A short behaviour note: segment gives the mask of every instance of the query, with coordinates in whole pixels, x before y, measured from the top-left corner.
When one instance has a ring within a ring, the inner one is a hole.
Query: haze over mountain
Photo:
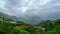
[[[42,22],[42,18],[35,16],[32,17],[30,16],[23,18],[21,17],[11,16],[0,12],[0,18],[2,18],[6,20],[9,20],[22,22],[29,24],[38,24],[41,20]]]
[[[17,16],[17,17],[21,17],[25,19],[28,20],[28,21],[31,20],[35,16],[39,17],[37,18],[37,19],[39,20],[39,19],[42,19],[43,20],[43,19],[45,20],[45,19],[51,19],[51,20],[54,20],[54,19],[60,18],[60,0],[57,0],[57,1],[56,0],[0,0],[0,12],[4,13],[4,14],[7,14],[11,16]],[[35,21],[35,19],[33,19]],[[38,19],[38,18],[40,18]]]
[[[9,20],[18,21],[22,21],[24,19],[19,17],[13,16],[9,16],[11,15],[5,14],[0,12],[0,17],[6,20],[11,19]]]

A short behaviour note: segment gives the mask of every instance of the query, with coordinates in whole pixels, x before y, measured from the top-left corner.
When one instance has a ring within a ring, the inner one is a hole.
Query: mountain
[[[60,12],[57,13],[48,15],[46,19],[52,20],[59,19],[60,19]]]
[[[60,13],[51,15],[45,16],[47,17],[38,16],[34,16],[24,15],[24,18],[20,17],[12,16],[5,14],[1,12],[0,13],[0,17],[1,17],[7,20],[10,19],[14,21],[19,21],[29,24],[38,24],[40,22],[46,20],[44,19],[48,20],[52,20],[59,19],[60,17]]]
[[[38,24],[41,20],[42,22],[42,18],[41,18],[37,16],[31,16],[33,17],[29,16],[25,16],[24,18],[21,17],[11,16],[0,12],[0,17],[1,17],[7,20],[10,19],[14,21],[19,21],[29,24]]]
[[[35,25],[44,20],[45,19],[43,19],[40,17],[36,16],[32,16],[26,15],[24,18],[27,23]]]
[[[5,20],[10,19],[14,21],[22,21],[23,19],[24,18],[20,18],[15,16],[11,16],[0,12],[0,17],[5,19],[7,19]]]

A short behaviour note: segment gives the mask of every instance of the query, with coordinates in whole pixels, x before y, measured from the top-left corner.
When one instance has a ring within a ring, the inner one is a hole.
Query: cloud
[[[45,16],[53,14],[60,13],[60,0],[0,0],[0,12],[7,13],[5,14],[17,16],[28,15],[33,15],[31,16],[36,15],[41,16]]]

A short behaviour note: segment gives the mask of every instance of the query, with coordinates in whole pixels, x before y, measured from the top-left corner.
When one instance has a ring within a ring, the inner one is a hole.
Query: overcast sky
[[[0,0],[0,12],[7,13],[5,14],[16,16],[29,15],[37,15],[44,16],[56,14],[60,13],[60,0]]]

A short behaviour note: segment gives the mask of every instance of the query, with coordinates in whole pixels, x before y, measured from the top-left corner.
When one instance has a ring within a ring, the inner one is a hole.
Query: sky
[[[2,12],[9,15],[21,17],[20,16],[24,17],[22,16],[26,15],[35,16],[33,15],[37,16],[45,16],[43,17],[48,16],[54,15],[58,14],[56,15],[60,14],[60,0],[0,0],[0,12]]]

